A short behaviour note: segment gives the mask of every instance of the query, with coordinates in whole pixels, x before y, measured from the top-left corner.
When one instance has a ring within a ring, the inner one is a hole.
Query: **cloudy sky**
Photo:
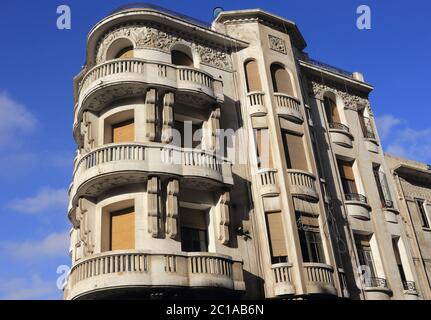
[[[0,54],[0,186],[0,219],[0,299],[61,299],[63,293],[56,288],[57,266],[69,264],[68,252],[67,189],[70,182],[75,145],[71,135],[73,115],[72,79],[84,63],[85,39],[91,26],[125,1],[67,1],[20,1],[4,0],[0,12],[1,47]],[[348,70],[364,72],[367,81],[376,86],[371,101],[386,151],[395,154],[431,163],[431,138],[429,88],[431,38],[428,33],[431,28],[429,16],[431,4],[422,0],[402,1],[394,0],[390,1],[310,0],[305,3],[299,0],[271,1],[198,1],[193,0],[171,1],[164,0],[154,3],[206,21],[211,20],[213,7],[220,6],[227,10],[258,7],[296,21],[309,45],[307,50],[312,57]],[[356,7],[368,3],[372,11],[372,30],[362,32],[356,28]],[[72,11],[72,29],[60,31],[56,27],[57,5],[68,4]]]

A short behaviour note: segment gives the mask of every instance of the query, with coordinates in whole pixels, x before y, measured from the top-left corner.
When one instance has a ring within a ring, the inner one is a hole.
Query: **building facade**
[[[396,201],[397,191],[382,150],[368,97],[373,88],[360,73],[350,73],[313,60],[303,51],[307,45],[297,26],[292,22],[261,10],[223,11],[210,25],[161,8],[135,5],[118,10],[95,25],[88,35],[85,67],[74,79],[75,107],[73,133],[78,146],[70,189],[69,218],[72,224],[71,247],[72,268],[65,291],[65,299],[148,298],[217,298],[250,299],[274,298],[415,299],[429,299],[429,283],[418,286],[428,272],[423,265],[428,257],[419,253],[403,220],[404,203]]]

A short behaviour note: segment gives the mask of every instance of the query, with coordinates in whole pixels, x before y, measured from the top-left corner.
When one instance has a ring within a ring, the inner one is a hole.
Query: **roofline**
[[[306,49],[307,44],[296,23],[287,19],[258,8],[258,9],[233,10],[229,11],[223,11],[215,18],[214,23],[223,23],[230,20],[229,18],[242,18],[244,19],[253,17],[262,19],[276,25],[282,29],[289,29],[294,32],[292,34],[293,41],[296,47],[300,50]]]

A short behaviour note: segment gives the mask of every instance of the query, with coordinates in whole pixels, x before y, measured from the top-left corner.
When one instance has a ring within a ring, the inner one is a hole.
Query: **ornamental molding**
[[[342,98],[343,101],[346,108],[357,112],[363,108],[367,108],[369,115],[373,116],[370,103],[367,97],[363,96],[358,91],[351,90],[351,92],[347,92],[347,87],[341,88],[339,84],[334,83],[326,84],[312,80],[310,83],[311,90],[315,98],[319,100],[323,100],[324,93],[330,92]]]
[[[189,35],[172,30],[164,29],[164,27],[154,24],[135,23],[119,26],[107,32],[97,44],[96,55],[96,63],[99,64],[105,61],[107,50],[114,41],[121,38],[126,38],[133,42],[135,49],[149,49],[158,50],[166,53],[170,53],[172,47],[177,44],[183,44],[191,48],[191,50],[198,54],[200,58],[200,63],[206,65],[220,69],[230,71],[232,70],[232,65],[227,48],[222,48],[214,46],[209,43],[205,43],[189,36]]]
[[[404,179],[400,177],[400,180],[404,194],[405,199],[406,198],[410,198],[413,202],[414,199],[420,199],[425,200],[428,202],[426,203],[431,203],[431,190],[423,187],[414,185]]]
[[[270,49],[281,53],[286,55],[287,53],[287,51],[285,43],[283,39],[277,37],[272,35],[268,35],[269,45]]]

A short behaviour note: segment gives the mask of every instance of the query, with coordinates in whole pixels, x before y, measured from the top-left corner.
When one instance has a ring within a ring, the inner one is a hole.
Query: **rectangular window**
[[[293,134],[284,130],[283,129],[282,135],[286,161],[288,169],[296,169],[306,171],[308,171],[308,166],[306,154],[304,146],[303,138],[302,136]]]
[[[193,123],[192,121],[175,121],[174,126],[176,130],[177,130],[181,137],[181,148],[190,148],[197,149],[201,148],[202,134],[196,132],[202,128],[202,124]]]
[[[306,263],[325,263],[325,258],[321,236],[319,227],[318,218],[302,212],[297,212],[296,214],[298,221],[298,229],[303,260]]]
[[[373,171],[376,183],[381,201],[384,208],[391,208],[393,207],[393,203],[388,184],[387,180],[386,175],[380,168],[379,166],[373,166]]]
[[[357,194],[358,192],[356,185],[353,169],[353,163],[341,160],[338,159],[337,161],[341,179],[343,189],[345,194]]]
[[[182,251],[187,252],[208,252],[208,241],[207,230],[206,213],[205,211],[187,208],[180,208],[181,239]]]
[[[398,246],[398,239],[394,238],[392,238],[392,243],[395,256],[400,276],[403,284],[405,284],[407,281],[405,273],[403,266],[401,257],[400,252]]]
[[[133,142],[134,140],[134,120],[132,119],[113,125],[112,126],[112,142],[114,143],[129,142]]]
[[[266,216],[267,229],[270,247],[272,264],[280,263],[288,261],[286,242],[284,234],[282,219],[282,212],[273,212],[271,213],[267,213]]]
[[[370,139],[374,139],[376,138],[374,133],[373,126],[372,127],[371,119],[365,116],[365,108],[364,108],[358,112],[359,119],[362,131],[365,138]]]
[[[134,208],[130,208],[110,213],[110,250],[120,250],[135,249],[135,215]]]
[[[422,200],[416,199],[416,202],[419,214],[421,219],[422,225],[422,227],[426,228],[430,228],[430,225],[429,220],[425,206],[425,202]]]
[[[376,272],[374,260],[369,240],[370,240],[370,236],[356,235],[355,236],[356,247],[357,251],[360,265],[369,267],[370,277],[372,278],[376,278]]]
[[[257,152],[258,161],[258,165],[259,169],[269,169],[273,168],[273,164],[272,153],[269,134],[269,129],[254,129],[255,136],[255,140]]]

